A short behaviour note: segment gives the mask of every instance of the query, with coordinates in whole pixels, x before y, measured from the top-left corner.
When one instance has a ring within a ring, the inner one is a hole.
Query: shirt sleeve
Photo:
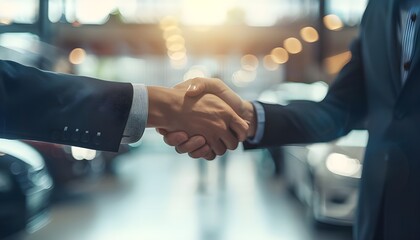
[[[133,143],[139,141],[143,134],[146,127],[148,114],[148,94],[147,89],[144,85],[140,84],[133,84],[133,100],[131,108],[125,129],[123,135],[121,142],[122,144],[126,144]]]
[[[263,107],[260,102],[255,101],[251,103],[253,104],[256,114],[257,120],[256,133],[254,137],[252,138],[247,139],[247,142],[251,144],[258,144],[261,140],[263,137],[264,130],[265,126],[265,112]]]

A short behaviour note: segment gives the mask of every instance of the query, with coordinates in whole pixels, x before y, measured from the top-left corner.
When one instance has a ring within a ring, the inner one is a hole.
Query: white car
[[[289,188],[296,194],[296,196],[310,208],[313,218],[318,222],[340,225],[350,225],[354,222],[355,211],[357,207],[358,190],[362,169],[364,153],[368,138],[368,133],[364,130],[354,130],[346,136],[332,142],[306,145],[293,145],[283,147],[284,172],[284,176]]]
[[[280,154],[280,159],[274,159],[278,165],[282,166],[281,171],[290,190],[304,203],[308,206],[315,221],[318,222],[339,225],[351,225],[354,220],[355,212],[357,207],[358,189],[362,170],[364,153],[368,138],[368,132],[365,130],[353,130],[346,136],[331,142],[305,145],[290,145],[279,148]],[[264,102],[275,103],[286,105],[291,102],[303,100],[320,101],[325,97],[328,87],[324,82],[311,83],[313,84],[297,83],[284,83],[262,93],[259,99]],[[281,160],[281,165],[277,162]]]

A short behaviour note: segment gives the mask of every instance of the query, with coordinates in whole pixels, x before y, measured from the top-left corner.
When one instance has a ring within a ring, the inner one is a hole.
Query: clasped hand
[[[149,101],[151,101],[149,115],[149,121],[151,127],[156,127],[159,133],[164,136],[164,141],[169,145],[174,147],[178,153],[187,153],[194,158],[203,158],[208,160],[212,160],[218,155],[223,155],[228,149],[232,150],[237,148],[239,142],[243,141],[248,137],[253,136],[255,132],[255,120],[253,107],[251,103],[243,100],[220,80],[218,79],[195,78],[181,83],[175,86],[173,90],[165,89],[173,93],[165,95],[168,99],[169,106],[162,105],[153,107],[152,104],[159,91],[149,91]],[[153,109],[160,109],[154,113]],[[162,117],[162,112],[167,116]],[[162,92],[159,94],[166,94]]]

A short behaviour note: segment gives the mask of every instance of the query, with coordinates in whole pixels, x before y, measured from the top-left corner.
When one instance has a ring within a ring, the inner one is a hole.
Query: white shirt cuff
[[[122,144],[126,144],[133,143],[139,141],[143,134],[146,127],[148,114],[148,95],[147,88],[142,84],[133,84],[133,100],[129,115],[125,129],[123,135],[121,142]]]
[[[254,107],[256,114],[257,121],[256,132],[255,136],[252,138],[247,139],[247,142],[251,144],[259,144],[262,139],[264,134],[265,122],[265,112],[263,107],[262,104],[256,101],[252,102],[252,103]]]

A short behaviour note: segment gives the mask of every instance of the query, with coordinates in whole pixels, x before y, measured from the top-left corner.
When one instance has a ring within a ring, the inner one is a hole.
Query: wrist
[[[147,86],[148,96],[148,105],[149,103],[148,110],[148,114],[147,127],[160,128],[165,128],[169,126],[173,114],[177,112],[176,107],[181,106],[180,102],[182,98],[179,98],[177,93],[172,89],[162,87],[152,86]]]
[[[257,120],[255,111],[254,107],[252,103],[248,101],[243,101],[243,110],[241,116],[244,120],[248,123],[249,127],[247,134],[247,138],[254,137],[256,133]]]

